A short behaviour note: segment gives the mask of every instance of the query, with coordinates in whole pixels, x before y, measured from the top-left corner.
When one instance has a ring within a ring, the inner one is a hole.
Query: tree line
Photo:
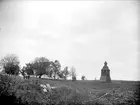
[[[24,78],[28,78],[32,75],[36,76],[36,77],[40,78],[44,75],[46,75],[51,78],[56,79],[61,78],[66,80],[70,75],[72,78],[72,80],[76,80],[76,71],[74,67],[71,68],[69,72],[68,67],[69,66],[64,67],[63,71],[61,68],[61,65],[59,61],[58,60],[52,61],[51,61],[45,57],[37,57],[31,62],[25,64],[25,66],[21,67],[20,66],[20,62],[18,56],[14,54],[9,54],[0,59],[0,65],[1,65],[3,69],[2,72],[3,72],[9,75],[17,75],[21,74]]]

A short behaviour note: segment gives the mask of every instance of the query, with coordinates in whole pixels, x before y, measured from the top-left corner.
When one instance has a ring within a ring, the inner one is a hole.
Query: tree
[[[73,67],[72,66],[71,71],[72,81],[75,81],[76,79],[76,69]]]
[[[86,80],[86,77],[83,75],[81,78],[81,80]]]
[[[19,71],[24,78],[25,76],[25,68],[27,67],[23,66],[21,70]]]
[[[27,71],[27,69],[24,65],[23,67],[20,71],[20,72],[24,79],[29,79],[30,77],[30,73],[29,75],[30,71]]]
[[[29,79],[30,77],[30,75],[34,75],[34,71],[31,63],[27,63],[25,67],[24,65],[23,67],[20,71],[20,72],[24,78],[25,80],[26,78]]]
[[[50,61],[50,64],[47,69],[48,71],[48,77],[51,77],[51,79],[54,73],[54,66],[52,65],[54,65],[52,61]]]
[[[59,71],[57,74],[59,77],[60,78],[64,78],[63,71]]]
[[[39,57],[35,58],[36,59],[32,62],[31,66],[34,71],[36,76],[39,76],[40,79],[42,75],[47,74],[48,75],[49,74],[49,70],[48,70],[50,63],[50,62],[47,58],[43,57]]]
[[[19,74],[19,70],[20,70],[18,65],[6,64],[8,65],[4,66],[5,73],[14,75],[18,75]]]
[[[53,70],[54,75],[54,79],[56,79],[56,75],[58,75],[59,74],[61,69],[61,65],[59,61],[57,60],[56,60],[53,62],[52,60],[51,65],[53,66],[51,66]]]
[[[7,55],[0,60],[0,63],[4,69],[5,73],[14,75],[18,75],[19,73],[20,67],[19,66],[19,62],[20,64],[18,57],[14,54],[9,54]]]
[[[27,63],[25,69],[25,73],[26,71],[27,75],[34,75],[34,71],[31,63]]]
[[[68,70],[68,69],[67,65],[62,72],[64,80],[65,79],[66,80],[70,73]]]

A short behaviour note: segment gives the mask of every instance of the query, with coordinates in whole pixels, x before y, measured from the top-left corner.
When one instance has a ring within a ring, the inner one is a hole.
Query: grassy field
[[[49,83],[51,86],[59,87],[60,86],[66,86],[76,89],[80,92],[85,92],[86,94],[89,90],[94,89],[98,90],[105,89],[121,88],[128,89],[134,89],[138,86],[139,82],[133,81],[117,81],[115,80],[110,83],[103,83],[98,80],[79,80],[75,81],[67,80],[51,80],[43,78],[38,80],[43,84]],[[33,77],[32,79],[34,79]]]
[[[104,93],[104,94],[107,93],[112,93],[114,90],[117,94],[117,92],[120,93],[127,90],[127,91],[131,91],[135,90],[138,86],[138,85],[140,82],[136,81],[125,81],[119,80],[121,81],[116,80],[112,80],[112,82],[110,83],[103,83],[98,80],[79,80],[75,81],[67,80],[51,80],[43,78],[41,79],[37,79],[43,84],[47,84],[47,83],[51,85],[49,86],[59,87],[66,86],[70,88],[74,89],[81,94],[85,94],[83,95],[88,96],[92,94],[92,97],[94,94],[96,98],[97,96],[97,94]],[[32,78],[30,79],[34,79],[36,78]],[[86,97],[85,100],[87,99]]]
[[[139,94],[137,90],[137,92],[134,91],[139,87],[140,82],[132,81],[121,81],[123,80],[118,81],[114,80],[110,83],[103,83],[97,80],[78,80],[74,81],[68,80],[53,80],[42,78],[38,78],[32,77],[29,79],[22,79],[21,77],[17,76],[0,75],[0,98],[7,96],[6,97],[6,98],[12,95],[13,98],[9,98],[12,100],[14,98],[24,105],[31,105],[36,103],[36,105],[73,105],[73,100],[75,100],[74,103],[76,102],[80,105],[130,105],[137,105],[139,97],[135,95],[135,93]],[[40,86],[40,84],[50,84],[51,87],[58,87],[49,92],[45,93]]]

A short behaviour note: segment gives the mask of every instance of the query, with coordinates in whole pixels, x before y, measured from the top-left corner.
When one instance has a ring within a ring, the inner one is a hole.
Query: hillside
[[[136,81],[138,82],[134,81],[121,81],[123,80],[119,81],[114,80],[110,83],[102,83],[98,80],[79,80],[75,81],[67,80],[51,80],[43,78],[41,79],[37,79],[43,84],[47,84],[47,83],[54,87],[59,87],[66,86],[76,90],[81,93],[89,95],[88,94],[92,91],[100,91],[107,92],[108,90],[111,91],[119,89],[126,90],[124,89],[131,90],[135,90],[138,86],[140,82]],[[35,79],[37,78],[33,78],[31,79]]]
[[[21,77],[17,76],[0,75],[0,98],[5,99],[9,98],[11,101],[14,99],[16,104],[21,103],[24,105],[30,105],[34,104],[39,105],[57,105],[55,104],[62,105],[73,105],[73,103],[79,103],[79,105],[89,105],[90,102],[91,104],[92,105],[108,105],[110,102],[110,105],[136,105],[138,101],[138,97],[133,93],[137,93],[135,91],[139,84],[139,82],[129,81],[113,81],[110,83],[101,83],[100,81],[90,80],[79,80],[75,81],[67,80],[51,80],[43,78],[39,79],[39,78],[32,77],[29,79],[22,79]],[[40,86],[40,84],[50,84],[51,87],[57,87],[54,89],[50,92],[44,92]],[[5,98],[2,97],[4,96]]]
[[[68,86],[76,89],[80,91],[81,92],[87,92],[87,90],[94,89],[105,89],[120,88],[125,88],[132,89],[136,88],[139,83],[140,82],[132,81],[122,81],[124,82],[120,81],[113,81],[110,83],[103,83],[98,80],[79,80],[75,81],[67,80],[52,80],[41,78],[43,79],[38,79],[41,83],[45,84],[48,83],[52,86],[57,86],[55,87],[64,86]],[[33,77],[32,79],[34,79]]]

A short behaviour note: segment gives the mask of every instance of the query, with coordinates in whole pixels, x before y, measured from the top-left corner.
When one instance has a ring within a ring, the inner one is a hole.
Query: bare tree
[[[67,65],[64,69],[65,70],[61,70],[56,74],[61,78],[62,78],[66,80],[70,73],[68,70],[68,69]]]
[[[59,61],[57,60],[53,61],[55,62],[51,61],[51,68],[54,74],[53,78],[54,76],[54,79],[56,79],[56,75],[60,76],[58,75],[60,75],[61,65]]]
[[[76,79],[76,69],[73,67],[72,66],[70,73],[70,74],[72,77],[72,81],[75,81]]]
[[[67,65],[62,72],[64,79],[66,80],[70,73],[68,70],[68,69]]]

